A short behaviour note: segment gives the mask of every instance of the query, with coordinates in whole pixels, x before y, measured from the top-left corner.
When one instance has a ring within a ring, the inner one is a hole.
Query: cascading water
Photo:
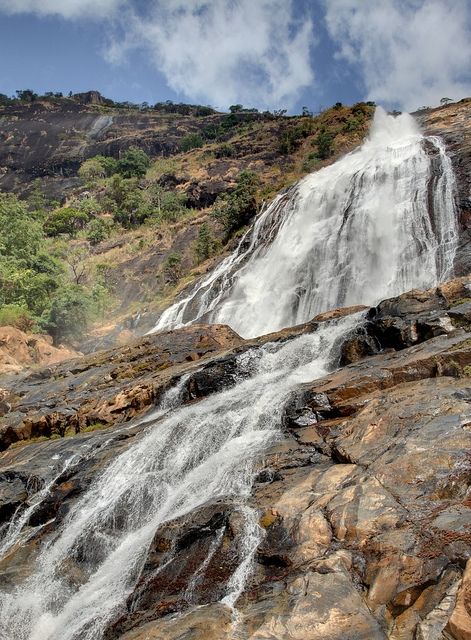
[[[279,438],[281,413],[295,386],[325,374],[334,360],[336,341],[359,321],[355,316],[322,325],[316,332],[279,344],[271,343],[237,357],[238,383],[193,405],[178,407],[179,391],[185,380],[168,394],[163,406],[144,420],[146,432],[113,461],[73,506],[56,532],[43,545],[28,578],[14,588],[0,587],[0,639],[9,640],[99,640],[111,619],[120,611],[138,579],[155,533],[162,524],[189,513],[212,499],[233,499],[243,520],[239,564],[227,584],[223,602],[232,607],[242,590],[262,534],[249,496],[257,464],[269,444]],[[454,180],[451,164],[439,139],[422,137],[410,115],[393,118],[378,110],[370,137],[362,147],[331,166],[309,176],[277,198],[258,219],[235,253],[199,284],[195,292],[164,313],[156,329],[183,324],[199,318],[228,323],[244,336],[251,336],[310,319],[317,312],[352,303],[370,303],[410,288],[431,286],[452,272],[457,233],[454,203]],[[5,538],[8,548],[20,541],[25,519],[20,513]],[[196,569],[185,596],[191,604],[193,592],[203,579],[207,564],[206,560]],[[216,536],[210,551],[214,555],[220,537]]]
[[[378,107],[369,137],[361,147],[330,166],[307,176],[285,194],[278,196],[256,222],[235,253],[227,258],[186,297],[165,311],[153,331],[181,326],[199,319],[228,324],[243,337],[252,337],[310,320],[317,313],[352,304],[371,304],[413,288],[429,288],[452,275],[457,238],[457,219],[454,202],[455,180],[451,164],[440,139],[421,135],[416,121],[407,113],[394,118]]]
[[[256,464],[269,444],[279,437],[282,411],[293,389],[299,384],[323,375],[335,360],[337,340],[358,322],[358,317],[352,316],[323,326],[315,332],[284,343],[271,343],[238,356],[237,367],[239,378],[235,385],[198,403],[177,408],[163,416],[157,411],[155,421],[148,420],[146,435],[115,459],[73,507],[55,536],[44,545],[31,576],[13,591],[0,593],[0,639],[12,640],[99,640],[108,622],[124,603],[140,574],[150,544],[159,525],[190,512],[208,501],[223,497],[234,499],[245,522],[239,564],[228,584],[223,602],[232,607],[242,590],[261,537],[258,516],[249,499]],[[204,563],[196,571],[193,581],[196,585],[204,573]],[[174,391],[168,395],[173,407],[178,393]]]

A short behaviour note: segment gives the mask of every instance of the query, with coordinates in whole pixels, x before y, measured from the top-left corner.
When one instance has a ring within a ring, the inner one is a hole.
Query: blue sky
[[[223,109],[236,102],[261,108],[286,108],[298,113],[304,105],[315,111],[339,101],[349,103],[364,99],[374,100],[386,106],[411,110],[424,105],[437,105],[441,97],[456,99],[471,95],[471,0],[0,0],[0,92],[10,95],[17,89],[31,88],[39,92],[50,91],[77,92],[95,88],[113,99],[152,103],[166,99],[207,104]]]

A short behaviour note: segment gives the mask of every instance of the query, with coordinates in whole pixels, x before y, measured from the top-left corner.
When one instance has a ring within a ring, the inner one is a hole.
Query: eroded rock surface
[[[226,583],[240,559],[241,506],[230,498],[206,504],[186,516],[166,523],[156,532],[135,588],[107,628],[105,640],[208,640],[215,639],[280,640],[460,640],[470,637],[470,602],[471,503],[469,497],[471,426],[471,308],[466,277],[425,292],[414,291],[384,302],[359,316],[359,326],[337,346],[348,364],[297,389],[285,409],[283,436],[264,454],[249,501],[258,511],[262,539],[256,552],[253,570],[234,612],[222,602]],[[109,461],[142,436],[141,416],[154,405],[161,390],[186,373],[183,400],[190,403],[236,382],[236,356],[269,340],[288,340],[293,336],[312,331],[331,318],[318,317],[311,323],[252,341],[243,341],[226,327],[200,325],[143,339],[126,349],[114,350],[53,370],[57,380],[27,377],[12,383],[11,392],[23,392],[6,428],[22,434],[14,419],[51,414],[74,410],[90,422],[98,410],[109,428],[10,448],[0,456],[0,516],[5,523],[16,509],[26,509],[34,493],[49,485],[45,498],[31,513],[27,525],[30,536],[26,545],[13,548],[0,565],[3,580],[12,585],[31,570],[31,562],[41,542],[58,527],[70,507]],[[65,470],[50,463],[59,456],[72,459]]]

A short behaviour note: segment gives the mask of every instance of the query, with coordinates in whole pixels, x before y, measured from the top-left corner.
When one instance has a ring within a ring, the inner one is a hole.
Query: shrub
[[[361,122],[358,118],[352,117],[350,117],[345,124],[343,128],[344,133],[345,132],[352,132],[358,130],[361,126]]]
[[[12,326],[25,332],[31,331],[35,327],[35,322],[30,312],[26,307],[16,304],[8,304],[0,308],[0,326]]]
[[[181,264],[182,258],[180,254],[176,252],[171,252],[167,257],[164,263],[163,267],[163,271],[167,282],[172,284],[176,284],[181,274]]]
[[[207,222],[206,222],[201,225],[199,229],[198,236],[195,246],[195,252],[196,258],[198,263],[206,260],[213,254],[214,250],[214,245],[215,243],[211,231]]]
[[[141,149],[133,146],[126,151],[118,162],[118,171],[126,178],[139,177],[143,177],[151,163],[149,156]]]
[[[78,170],[78,174],[81,180],[86,184],[93,184],[98,180],[106,176],[106,171],[102,164],[96,156],[95,158],[91,158],[83,162]]]
[[[334,135],[328,131],[322,130],[318,135],[315,141],[318,150],[316,155],[321,159],[327,159],[332,153],[332,144],[334,139]]]
[[[192,133],[183,137],[180,142],[180,147],[181,151],[185,152],[195,148],[199,148],[203,146],[204,142],[202,136],[197,133]]]
[[[111,230],[111,223],[101,218],[97,218],[90,221],[86,228],[86,237],[89,242],[94,246],[101,242],[105,240],[110,236]]]
[[[18,260],[22,260],[26,265],[30,264],[34,256],[37,252],[43,240],[43,233],[40,224],[32,219],[25,206],[13,195],[0,193],[0,256],[7,256]]]
[[[235,189],[230,193],[218,197],[213,211],[213,215],[223,226],[228,237],[250,221],[249,220],[257,213],[256,195],[257,187],[259,183],[258,176],[253,172],[247,170],[240,173]]]
[[[81,287],[75,285],[71,285],[60,290],[53,298],[50,311],[46,323],[47,327],[53,337],[55,344],[65,340],[75,340],[81,337],[85,332],[89,325],[91,317],[91,299]]]
[[[73,237],[79,230],[84,228],[90,217],[84,212],[72,207],[63,207],[52,212],[44,224],[44,232],[49,236],[56,236],[62,234],[68,234]]]
[[[221,144],[216,150],[215,153],[215,157],[217,158],[230,157],[234,157],[236,154],[236,150],[234,146],[230,144],[226,143],[223,143],[225,144]]]
[[[312,131],[312,122],[310,118],[309,119],[305,118],[302,122],[295,126],[284,129],[280,134],[278,148],[279,152],[285,155],[292,153],[300,144],[302,139],[307,137]]]

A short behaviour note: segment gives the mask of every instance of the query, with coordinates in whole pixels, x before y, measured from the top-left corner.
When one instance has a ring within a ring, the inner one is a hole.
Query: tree
[[[162,221],[175,222],[188,210],[186,207],[186,196],[182,192],[165,190],[158,184],[153,186],[151,193],[151,199],[152,207],[157,210],[152,213],[152,217]]]
[[[207,222],[204,222],[199,229],[198,236],[195,247],[195,252],[198,263],[206,260],[212,255],[214,248],[214,240],[212,236],[211,231]]]
[[[325,130],[319,131],[319,133],[315,141],[318,149],[317,154],[319,158],[323,159],[327,159],[332,153],[332,143],[334,138],[333,134]]]
[[[106,171],[101,162],[95,157],[87,160],[82,163],[78,171],[78,175],[85,184],[93,184],[98,180],[106,176]]]
[[[65,260],[70,268],[72,278],[75,285],[82,285],[86,283],[89,274],[88,271],[87,259],[90,255],[90,251],[87,245],[79,245],[68,250],[65,256]]]
[[[213,217],[222,224],[226,232],[228,238],[236,231],[249,222],[251,218],[257,213],[256,194],[259,182],[258,177],[253,171],[245,170],[240,173],[235,189],[230,193],[218,197],[213,212]]]
[[[49,236],[56,236],[62,234],[67,234],[73,237],[80,230],[84,228],[89,219],[88,214],[73,207],[63,207],[52,212],[44,223],[44,232]]]
[[[87,239],[93,247],[94,246],[103,241],[109,237],[111,232],[111,224],[102,218],[95,218],[87,225],[86,234]]]
[[[17,197],[13,195],[0,193],[0,255],[11,257],[24,262],[28,266],[37,252],[43,239],[43,234],[40,224],[32,219],[24,204],[20,203]]]
[[[182,258],[180,254],[176,252],[171,252],[167,257],[164,263],[163,267],[163,271],[167,282],[173,285],[177,283],[179,278],[181,274],[181,262]]]
[[[138,177],[143,177],[151,163],[149,156],[141,149],[133,146],[126,151],[118,162],[118,167],[119,171],[125,178]]]
[[[184,152],[188,151],[195,148],[199,148],[203,146],[204,142],[202,136],[197,133],[190,133],[182,138],[180,142],[180,149]]]
[[[453,100],[447,97],[443,97],[442,99],[441,97],[440,103],[441,105],[445,105],[451,102],[453,102]]]
[[[51,308],[46,323],[48,329],[53,337],[55,344],[59,343],[64,340],[75,340],[84,334],[88,327],[91,319],[91,299],[81,287],[74,285],[59,290],[52,300]]]
[[[241,104],[234,104],[236,105],[231,105],[229,108],[230,113],[237,113],[242,111],[243,109],[243,105]]]
[[[27,102],[31,102],[35,101],[38,97],[38,94],[33,91],[30,89],[25,89],[23,90],[16,90],[16,93],[18,100]]]
[[[312,117],[314,113],[305,106],[302,107],[302,112],[301,116],[304,117]]]

